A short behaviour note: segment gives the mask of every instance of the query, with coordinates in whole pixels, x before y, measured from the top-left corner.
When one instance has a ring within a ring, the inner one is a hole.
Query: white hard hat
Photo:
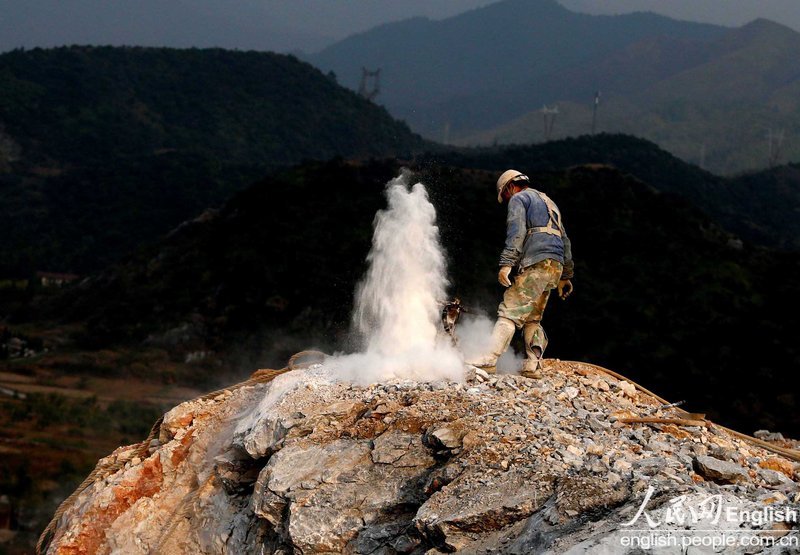
[[[508,184],[514,181],[521,180],[529,182],[528,176],[516,170],[510,169],[501,174],[497,181],[498,203],[503,203],[502,194],[503,190],[508,186]]]

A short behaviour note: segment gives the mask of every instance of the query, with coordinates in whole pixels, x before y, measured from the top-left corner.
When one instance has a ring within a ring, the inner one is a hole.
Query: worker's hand
[[[571,280],[566,279],[566,280],[561,279],[558,284],[558,291],[559,297],[563,300],[567,299],[572,293],[574,288],[573,287]]]
[[[511,282],[509,278],[509,275],[512,269],[512,266],[502,266],[498,274],[498,279],[499,283],[505,287],[511,286]]]

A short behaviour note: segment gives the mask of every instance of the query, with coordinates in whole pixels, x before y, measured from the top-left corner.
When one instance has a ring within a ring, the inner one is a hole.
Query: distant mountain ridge
[[[410,20],[377,28],[337,43],[310,59],[319,67],[333,70],[349,87],[357,85],[362,66],[382,69],[383,91],[377,99],[416,130],[436,140],[462,145],[505,143],[528,143],[580,135],[596,131],[627,133],[647,138],[680,157],[716,173],[733,174],[800,159],[800,32],[762,18],[736,29],[678,21],[646,12],[615,16],[594,16],[574,13],[550,0],[506,0],[441,21]],[[551,131],[545,131],[543,105],[560,109]],[[601,93],[596,120],[593,114],[593,99],[597,91]]]
[[[637,135],[655,142],[679,157],[717,173],[730,174],[800,160],[800,143],[796,139],[800,126],[800,33],[768,20],[757,20],[738,29],[731,30],[710,42],[682,41],[659,38],[636,44],[609,57],[600,64],[579,66],[562,75],[572,90],[589,94],[592,80],[604,78],[603,95],[599,109],[598,129]],[[462,144],[494,142],[529,142],[542,139],[542,115],[536,110],[503,125],[462,138]],[[590,103],[580,103],[565,89],[558,104],[560,110],[553,137],[584,134],[589,130],[592,117]]]
[[[382,26],[346,39],[309,58],[318,67],[336,72],[344,84],[356,86],[362,66],[383,68],[384,91],[381,100],[398,116],[407,118],[414,128],[434,136],[440,133],[445,122],[450,122],[454,130],[480,128],[500,122],[550,99],[539,94],[538,81],[556,71],[600,58],[645,38],[660,35],[686,39],[707,40],[724,32],[724,28],[711,25],[680,22],[652,14],[639,13],[622,16],[593,16],[571,12],[553,0],[504,0],[445,20],[433,21],[418,18]],[[456,104],[448,108],[449,100],[457,100]]]

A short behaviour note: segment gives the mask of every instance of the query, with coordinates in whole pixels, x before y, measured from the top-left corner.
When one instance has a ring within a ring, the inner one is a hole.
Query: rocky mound
[[[796,537],[797,520],[775,516],[790,514],[800,498],[798,467],[787,459],[734,437],[716,426],[701,421],[698,425],[625,423],[632,417],[675,417],[677,413],[646,393],[589,365],[553,361],[542,381],[513,376],[474,375],[465,383],[400,382],[365,386],[334,382],[321,367],[292,371],[267,384],[256,384],[179,405],[169,412],[144,457],[131,458],[135,447],[121,448],[97,464],[100,478],[77,497],[61,518],[47,552],[52,553],[371,553],[637,553],[644,544],[631,537],[670,530],[677,539],[720,536],[733,528],[729,512],[773,515],[734,524],[740,535],[784,541]],[[714,552],[741,553],[738,542]],[[121,463],[125,466],[111,473],[102,471]],[[783,552],[777,544],[762,552]]]

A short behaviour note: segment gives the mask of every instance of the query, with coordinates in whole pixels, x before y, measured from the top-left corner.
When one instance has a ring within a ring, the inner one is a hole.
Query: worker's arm
[[[561,277],[558,286],[558,294],[561,299],[565,299],[571,295],[574,290],[572,282],[574,275],[574,262],[572,256],[571,242],[567,235],[565,230],[562,224],[562,238],[564,245],[564,263]]]
[[[562,237],[564,245],[564,263],[561,278],[563,280],[568,280],[574,278],[574,262],[572,256],[571,242],[564,230]]]
[[[500,257],[500,267],[513,267],[517,265],[522,254],[522,249],[526,236],[527,231],[526,222],[526,212],[525,207],[519,195],[515,195],[509,199],[507,221],[507,234],[504,248]]]

